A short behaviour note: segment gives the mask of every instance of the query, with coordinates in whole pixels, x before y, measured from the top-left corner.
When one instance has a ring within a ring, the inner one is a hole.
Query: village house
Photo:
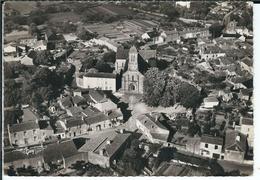
[[[229,102],[233,97],[233,93],[229,90],[220,90],[218,94],[218,97],[221,97],[222,101],[225,102]]]
[[[249,101],[253,93],[253,89],[252,88],[250,89],[240,89],[240,91],[238,95],[238,96],[241,100],[248,101]]]
[[[41,152],[36,154],[28,154],[28,155],[20,151],[16,150],[8,152],[6,152],[4,154],[4,169],[9,169],[10,166],[13,166],[14,170],[25,167],[26,168],[31,167],[39,172],[40,171],[42,171],[44,166],[44,161],[43,156]]]
[[[11,144],[13,144],[19,146],[26,146],[36,144],[40,144],[44,140],[42,136],[42,135],[38,122],[34,121],[26,121],[28,122],[24,122],[17,124],[15,124],[11,126],[8,125],[8,128],[9,136]]]
[[[143,40],[152,42],[152,44],[160,44],[164,42],[165,40],[164,34],[160,34],[162,33],[157,31],[158,30],[152,30],[154,31],[149,31],[145,33],[141,36]]]
[[[206,108],[207,109],[211,109],[219,105],[219,101],[216,97],[212,96],[204,98],[202,107]]]
[[[63,169],[65,169],[70,168],[72,164],[76,163],[78,161],[87,161],[86,153],[78,152],[76,146],[72,140],[68,140],[68,141],[59,142],[52,144],[48,145],[46,149],[43,150],[43,152],[44,162],[49,165],[51,164],[55,164],[58,165],[58,168]]]
[[[111,73],[103,73],[100,72],[96,73],[88,73],[84,75],[79,75],[81,76],[76,77],[76,80],[77,86],[86,89],[91,89],[108,90],[114,92],[116,91],[116,75]]]
[[[237,130],[247,136],[248,145],[251,147],[255,146],[254,145],[254,133],[253,118],[249,117],[242,117],[241,116],[239,125],[237,125],[235,126],[235,130]]]
[[[153,114],[142,114],[144,115],[139,115],[139,116],[135,118],[136,125],[139,130],[141,130],[144,135],[153,143],[165,143],[169,140],[168,139],[170,132],[158,119],[158,115],[157,114],[154,118],[152,115]]]
[[[225,52],[219,47],[217,46],[207,46],[200,49],[200,51],[201,59],[208,60],[216,59],[217,58],[226,56]]]
[[[111,164],[115,164],[116,162],[120,157],[123,153],[124,151],[129,145],[131,134],[129,133],[124,132],[122,128],[121,132],[116,135],[112,140],[108,140],[107,138],[103,139],[98,144],[98,146],[94,148],[94,150],[88,152],[88,161],[93,164],[96,164],[104,168],[108,168],[111,167]]]
[[[233,130],[228,130],[226,131],[225,140],[225,144],[224,149],[225,154],[224,159],[230,161],[234,161],[242,163],[244,161],[245,155],[247,152],[248,147],[247,140],[247,136],[237,131]]]
[[[66,136],[67,138],[71,138],[82,135],[87,133],[87,126],[82,117],[78,117],[76,118],[71,118],[65,119],[65,128]]]
[[[200,154],[203,156],[216,159],[220,159],[218,158],[224,159],[224,156],[222,152],[223,144],[223,138],[210,136],[206,135],[202,135],[200,143]]]
[[[96,108],[100,111],[106,113],[110,111],[115,110],[117,109],[117,105],[109,99],[108,99],[104,93],[100,91],[90,90],[88,96],[89,94],[89,96],[92,101],[93,102],[89,102],[90,104],[91,105]]]

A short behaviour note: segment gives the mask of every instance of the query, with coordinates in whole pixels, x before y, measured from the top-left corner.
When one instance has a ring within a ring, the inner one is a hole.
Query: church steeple
[[[129,59],[128,66],[128,70],[132,71],[136,71],[137,70],[138,72],[138,54],[137,50],[135,46],[132,46],[129,51]]]

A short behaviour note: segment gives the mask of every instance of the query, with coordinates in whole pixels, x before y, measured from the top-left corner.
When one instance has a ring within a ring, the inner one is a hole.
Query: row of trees
[[[144,85],[144,94],[143,98],[146,103],[150,106],[161,106],[166,107],[171,106],[178,102],[182,105],[187,108],[194,108],[199,106],[201,102],[202,98],[200,93],[198,89],[192,85],[191,85],[176,78],[170,76],[166,73],[162,71],[159,71],[158,68],[151,68],[146,72],[145,76]]]

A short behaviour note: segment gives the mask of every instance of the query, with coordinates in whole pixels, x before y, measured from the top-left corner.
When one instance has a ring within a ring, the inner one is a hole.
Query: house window
[[[16,138],[17,134],[18,133],[14,133],[14,138]]]
[[[34,141],[38,140],[37,139],[36,135],[35,137],[34,135]]]
[[[33,130],[33,134],[37,133],[36,132],[36,130]]]
[[[25,145],[26,144],[28,144],[28,139],[26,137],[24,140]]]
[[[218,145],[215,145],[215,149],[218,149]]]
[[[15,145],[17,145],[18,144],[18,140],[15,140]]]
[[[134,81],[134,76],[132,76],[132,81]]]
[[[208,148],[208,144],[205,144],[205,148]]]
[[[26,131],[24,131],[24,136],[26,136]]]

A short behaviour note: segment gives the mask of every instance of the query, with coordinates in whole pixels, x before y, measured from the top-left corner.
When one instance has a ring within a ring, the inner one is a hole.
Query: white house
[[[117,105],[109,99],[107,98],[106,97],[103,93],[99,91],[91,90],[90,92],[89,90],[89,95],[90,99],[94,102],[90,104],[99,110],[99,111],[104,112],[108,112],[114,110],[118,109],[117,108]]]
[[[245,135],[247,136],[248,145],[251,147],[255,146],[254,145],[254,133],[253,118],[247,117],[241,117],[240,120],[240,125],[236,126],[235,129],[239,131]]]
[[[216,97],[210,96],[211,97],[204,98],[203,107],[206,108],[210,109],[214,107],[219,105],[219,101]]]
[[[218,158],[224,159],[224,155],[222,153],[223,142],[223,138],[210,136],[206,135],[204,135],[201,137],[200,148],[200,154],[203,156],[211,158],[220,159]]]
[[[76,80],[77,85],[82,88],[91,89],[108,90],[112,90],[110,91],[115,92],[116,90],[116,75],[111,73],[87,73],[81,77],[77,77]]]
[[[159,122],[158,117],[159,116],[154,117],[150,114],[142,114],[144,115],[139,115],[139,116],[135,118],[136,123],[136,127],[141,130],[144,135],[153,143],[166,143],[168,139],[170,131],[169,133],[169,131],[166,127]]]

